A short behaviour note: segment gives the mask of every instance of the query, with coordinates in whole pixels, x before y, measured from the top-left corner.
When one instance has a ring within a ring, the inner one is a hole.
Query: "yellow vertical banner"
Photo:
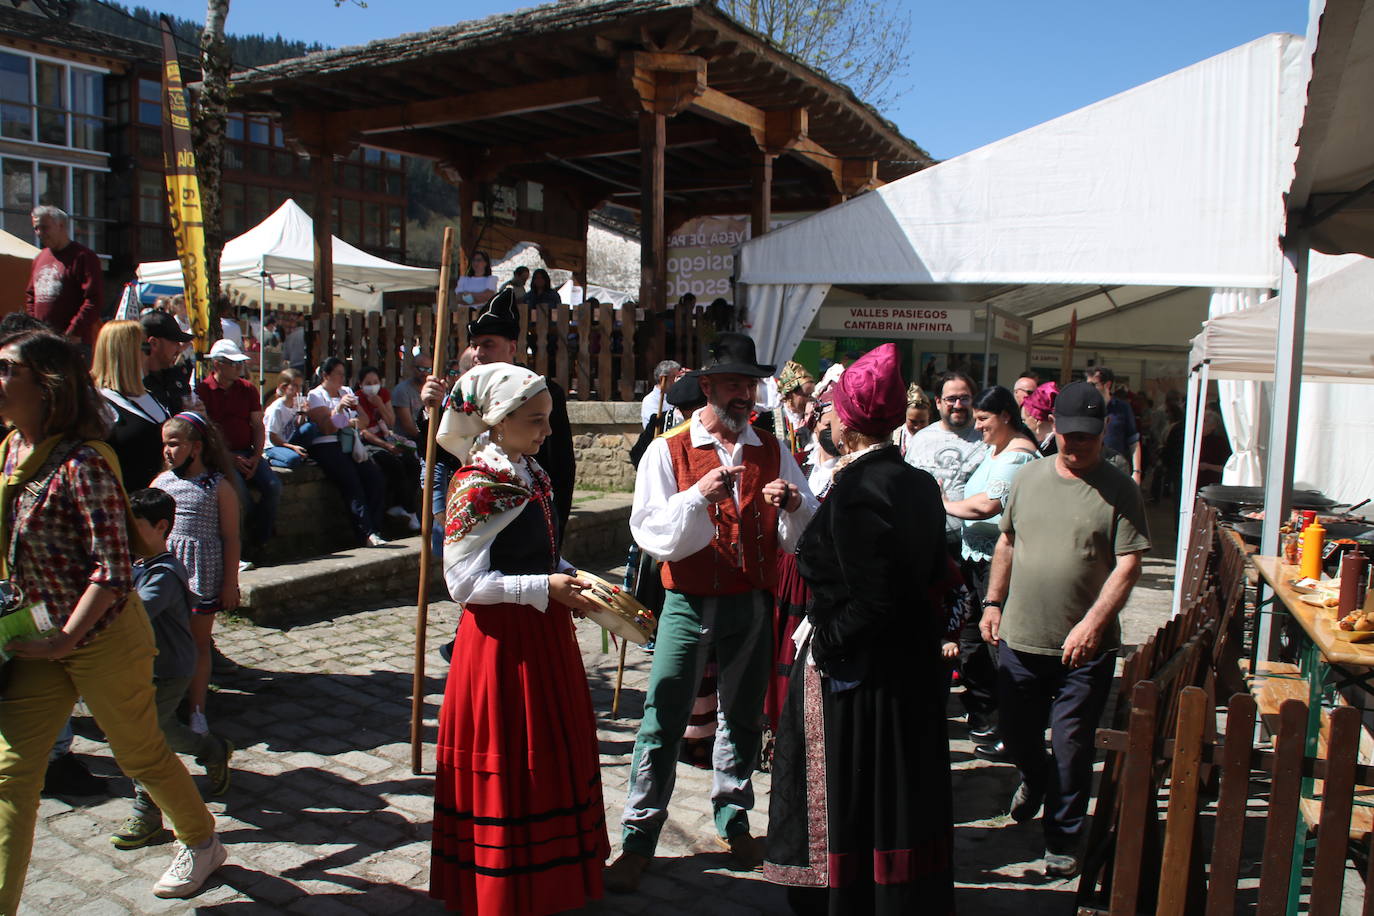
[[[204,355],[209,350],[209,292],[205,266],[205,244],[200,190],[190,124],[189,110],[170,24],[164,15],[162,22],[164,63],[163,68],[163,127],[164,163],[169,217],[178,259],[182,267],[186,304],[197,353]]]

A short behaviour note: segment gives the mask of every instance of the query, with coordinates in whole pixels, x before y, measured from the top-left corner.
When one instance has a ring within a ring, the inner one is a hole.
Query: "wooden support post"
[[[328,317],[333,313],[333,276],[332,245],[334,164],[332,152],[325,149],[311,154],[311,170],[314,181],[314,195],[313,230],[314,242],[313,259],[314,302],[312,313],[317,330],[311,356],[313,365],[317,366],[324,360],[329,342],[326,330],[329,326]]]
[[[651,111],[640,111],[638,115],[641,147],[641,270],[640,305],[645,311],[645,319],[660,320],[666,306],[666,245],[664,211],[666,119],[663,114]],[[660,322],[655,346],[648,353],[647,365],[652,366],[662,359],[662,326]]]
[[[753,197],[751,211],[751,238],[758,238],[767,232],[771,221],[771,193],[774,156],[766,152],[760,151],[755,156],[751,171]]]

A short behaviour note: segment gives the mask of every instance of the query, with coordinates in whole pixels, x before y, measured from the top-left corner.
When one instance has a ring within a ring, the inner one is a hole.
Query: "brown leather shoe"
[[[652,858],[631,852],[625,851],[614,862],[603,870],[603,882],[605,890],[612,893],[630,893],[636,891],[642,876]]]
[[[750,871],[760,868],[764,860],[764,843],[747,832],[731,838],[716,837],[719,845],[730,853],[736,868],[740,870]]]

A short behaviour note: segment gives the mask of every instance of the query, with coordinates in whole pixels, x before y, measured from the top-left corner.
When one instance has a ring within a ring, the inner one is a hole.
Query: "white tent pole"
[[[1193,432],[1198,426],[1198,407],[1201,376],[1201,366],[1189,373],[1185,407],[1185,444],[1182,473],[1179,483],[1179,516],[1176,549],[1175,582],[1172,599],[1172,615],[1177,616],[1181,611],[1182,588],[1183,584],[1182,573],[1186,565],[1189,534],[1191,527],[1193,503],[1187,488],[1189,479],[1194,479],[1194,469],[1196,462],[1196,451],[1192,448]]]
[[[1265,474],[1265,514],[1259,552],[1267,557],[1279,554],[1279,529],[1288,516],[1291,502],[1302,370],[1303,337],[1305,333],[1309,252],[1307,233],[1296,214],[1290,214],[1288,234],[1284,237],[1275,362],[1275,379]],[[1265,613],[1258,622],[1256,659],[1268,660],[1273,616]]]
[[[259,355],[259,383],[260,393],[265,394],[265,316],[266,282],[267,274],[264,268],[260,264],[260,316],[258,337]]]
[[[988,388],[991,384],[991,378],[990,369],[993,327],[993,309],[990,304],[985,306],[984,366],[983,373],[983,388]]]

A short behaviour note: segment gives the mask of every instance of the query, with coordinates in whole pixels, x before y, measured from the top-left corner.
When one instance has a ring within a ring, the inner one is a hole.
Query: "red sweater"
[[[58,333],[73,337],[93,347],[102,322],[100,317],[104,302],[103,275],[98,256],[80,243],[72,241],[58,252],[44,247],[34,259],[25,298],[27,314],[42,321]]]

